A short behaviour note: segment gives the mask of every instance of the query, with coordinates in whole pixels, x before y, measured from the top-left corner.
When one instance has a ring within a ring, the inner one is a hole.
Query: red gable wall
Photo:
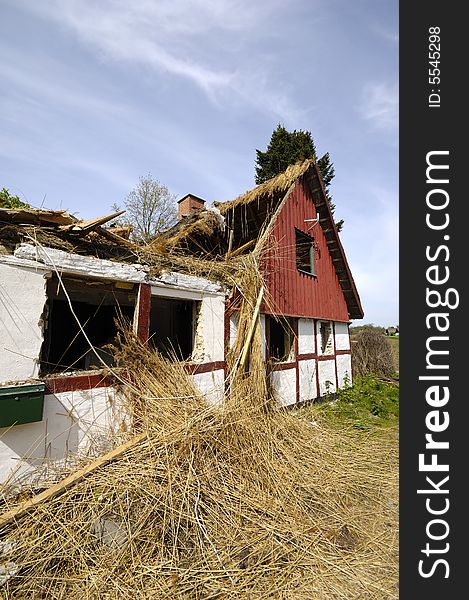
[[[263,261],[267,280],[274,307],[262,311],[268,313],[279,313],[285,315],[348,322],[350,317],[321,225],[317,224],[308,232],[311,223],[304,220],[316,218],[317,214],[310,192],[300,179],[286,201],[276,221]],[[316,277],[299,272],[296,265],[295,227],[314,238],[315,244],[314,260]]]

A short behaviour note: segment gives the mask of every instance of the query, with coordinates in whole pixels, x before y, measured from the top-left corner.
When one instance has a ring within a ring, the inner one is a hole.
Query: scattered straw
[[[59,496],[36,506],[32,511],[2,530],[3,548],[0,562],[11,565],[0,592],[8,599],[140,599],[361,600],[397,598],[397,445],[393,436],[332,431],[307,421],[295,412],[278,409],[270,397],[261,352],[260,327],[257,319],[247,359],[241,368],[239,360],[263,282],[256,267],[232,276],[239,291],[239,336],[228,360],[231,367],[224,404],[210,407],[185,373],[183,364],[166,359],[144,347],[129,333],[123,334],[118,359],[125,367],[121,377],[127,381],[129,405],[133,407],[135,433],[143,432],[142,440],[116,459],[100,467]]]

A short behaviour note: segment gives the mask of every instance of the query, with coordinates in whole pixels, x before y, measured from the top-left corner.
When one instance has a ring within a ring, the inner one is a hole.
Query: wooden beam
[[[123,210],[98,218],[89,220],[81,220],[69,225],[62,226],[61,229],[76,232],[81,232],[85,233],[92,230],[97,227],[102,225],[121,215],[127,211]]]
[[[252,239],[238,248],[231,252],[230,257],[234,257],[241,253],[248,248],[254,244],[255,244],[256,240]]]
[[[66,491],[67,489],[76,484],[97,469],[117,458],[146,438],[147,433],[141,433],[127,442],[108,453],[100,457],[92,463],[70,475],[63,480],[53,485],[43,492],[25,501],[18,506],[0,515],[0,528],[5,526],[21,517],[34,507],[59,495]]]
[[[259,314],[264,292],[263,286],[260,290],[257,300],[250,327],[243,349],[242,355],[240,360],[239,367],[243,368],[246,360],[255,328]]]

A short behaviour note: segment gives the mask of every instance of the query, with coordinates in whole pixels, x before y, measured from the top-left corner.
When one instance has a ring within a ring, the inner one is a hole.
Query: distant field
[[[391,345],[393,353],[394,363],[396,372],[399,372],[399,336],[390,336],[386,339],[388,339]]]

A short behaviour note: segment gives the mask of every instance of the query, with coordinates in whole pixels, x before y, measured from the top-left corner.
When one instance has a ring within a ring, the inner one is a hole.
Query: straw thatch
[[[215,204],[223,215],[228,211],[233,209],[240,205],[253,203],[261,198],[267,197],[271,198],[276,195],[285,194],[292,184],[300,178],[315,161],[312,159],[305,159],[307,160],[290,165],[287,169],[276,176],[239,196],[233,200],[224,202],[216,202]]]
[[[143,434],[142,439],[115,460],[98,467],[60,495],[39,504],[0,532],[3,541],[1,562],[10,566],[1,591],[7,599],[181,599],[221,599],[356,600],[397,598],[397,510],[397,450],[394,442],[361,433],[336,432],[276,407],[269,394],[260,349],[260,328],[256,310],[263,285],[254,257],[235,276],[240,310],[239,336],[230,355],[225,400],[222,406],[208,406],[179,362],[170,361],[142,346],[130,333],[123,333],[118,358],[129,404],[133,408],[134,430]]]

